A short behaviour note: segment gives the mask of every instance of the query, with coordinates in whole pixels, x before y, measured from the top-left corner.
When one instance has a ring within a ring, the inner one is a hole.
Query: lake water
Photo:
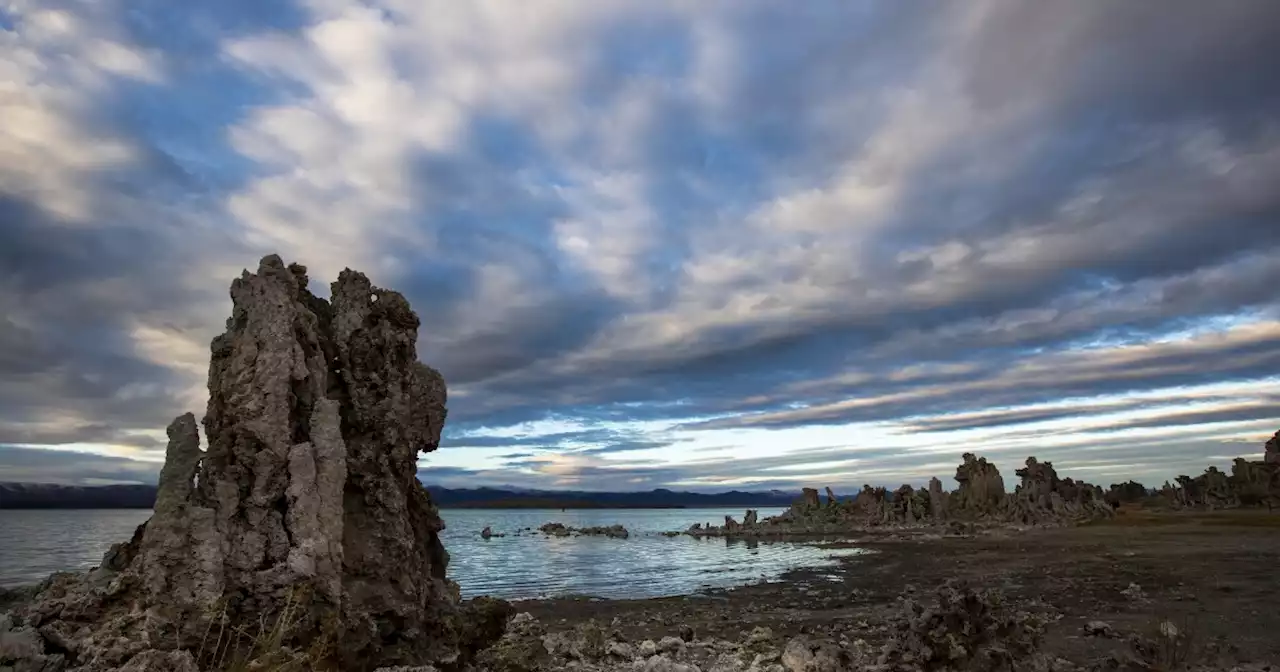
[[[726,513],[741,519],[742,509],[505,510],[442,510],[447,527],[441,539],[452,557],[447,574],[460,584],[464,596],[491,595],[512,600],[564,595],[586,595],[608,598],[644,598],[685,594],[772,579],[793,567],[833,565],[837,557],[857,550],[823,550],[806,544],[661,536],[662,531],[687,529],[693,522],[722,522]],[[149,510],[0,510],[0,587],[36,583],[51,572],[94,567],[111,544],[129,539],[137,525],[149,518]],[[560,522],[573,527],[622,524],[632,533],[628,540],[597,537],[548,538],[540,534],[510,534],[527,527],[535,529],[546,522]],[[479,533],[486,526],[509,536],[484,540]],[[761,509],[761,518],[781,511]]]

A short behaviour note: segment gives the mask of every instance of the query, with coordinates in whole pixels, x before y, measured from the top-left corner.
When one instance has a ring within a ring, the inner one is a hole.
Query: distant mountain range
[[[734,491],[718,493],[696,493],[657,489],[645,492],[613,492],[513,490],[495,488],[451,489],[435,486],[427,487],[437,505],[446,508],[682,508],[748,506],[788,506],[801,494],[780,491],[756,492]]]
[[[427,486],[434,502],[442,508],[651,508],[756,507],[788,506],[800,494],[775,490],[764,492],[733,491],[718,493],[695,493],[658,489],[646,492],[613,492],[553,491],[497,488],[451,489],[438,486]],[[0,483],[0,509],[147,508],[152,508],[157,487],[149,485],[69,486],[64,485],[17,483]]]
[[[0,482],[0,509],[27,509],[152,508],[156,494],[156,486],[148,485],[67,486],[53,484],[7,483]]]

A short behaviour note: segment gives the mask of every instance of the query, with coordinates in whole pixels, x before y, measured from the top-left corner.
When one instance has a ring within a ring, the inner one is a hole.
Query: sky
[[[204,411],[209,344],[230,313],[229,282],[269,252],[305,265],[320,296],[345,266],[406,295],[422,319],[418,354],[447,378],[450,414],[440,450],[422,456],[420,478],[427,484],[604,490],[850,489],[950,478],[963,451],[988,456],[1009,479],[1028,454],[1052,461],[1062,474],[1104,484],[1135,478],[1150,484],[1257,454],[1280,422],[1280,3],[1270,0],[921,1],[322,0],[0,0],[0,480],[89,484],[154,481],[164,454],[164,428],[177,413]]]

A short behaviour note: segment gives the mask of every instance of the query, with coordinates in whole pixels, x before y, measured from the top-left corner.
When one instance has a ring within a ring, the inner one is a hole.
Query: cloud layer
[[[318,288],[348,265],[406,293],[424,320],[418,351],[450,381],[452,410],[444,448],[424,460],[423,479],[447,484],[630,489],[797,486],[821,478],[835,485],[894,484],[949,472],[960,451],[979,450],[1007,469],[1030,452],[1094,479],[1161,478],[1259,450],[1260,440],[1279,426],[1275,393],[1280,364],[1280,88],[1280,7],[1273,2],[1075,2],[1049,8],[1001,0],[935,5],[814,1],[799,9],[777,3],[410,1],[199,2],[179,12],[164,3],[5,1],[0,16],[0,350],[0,474],[4,479],[99,480],[116,468],[151,474],[169,417],[202,408],[208,344],[228,312],[227,283],[268,251],[308,265]]]

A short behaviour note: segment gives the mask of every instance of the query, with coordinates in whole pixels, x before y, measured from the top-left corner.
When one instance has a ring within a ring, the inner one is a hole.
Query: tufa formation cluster
[[[724,527],[696,525],[687,532],[694,535],[770,535],[839,533],[861,528],[887,526],[941,526],[964,528],[969,524],[992,524],[1054,526],[1070,524],[1113,516],[1114,512],[1100,487],[1060,477],[1050,462],[1040,462],[1034,457],[1027,458],[1025,467],[1014,472],[1021,480],[1012,493],[1006,491],[1004,480],[997,467],[985,459],[966,452],[954,476],[959,486],[952,492],[945,491],[940,480],[934,477],[925,489],[904,485],[895,490],[865,486],[853,499],[841,501],[827,488],[827,500],[823,502],[815,489],[806,488],[789,510],[780,515],[760,521],[750,511],[743,524],[727,517]]]
[[[1176,486],[1166,482],[1158,494],[1170,505],[1177,508],[1212,509],[1248,507],[1265,507],[1269,509],[1280,507],[1280,430],[1264,444],[1263,460],[1255,461],[1238,458],[1233,461],[1230,475],[1212,466],[1198,477],[1178,476]]]

